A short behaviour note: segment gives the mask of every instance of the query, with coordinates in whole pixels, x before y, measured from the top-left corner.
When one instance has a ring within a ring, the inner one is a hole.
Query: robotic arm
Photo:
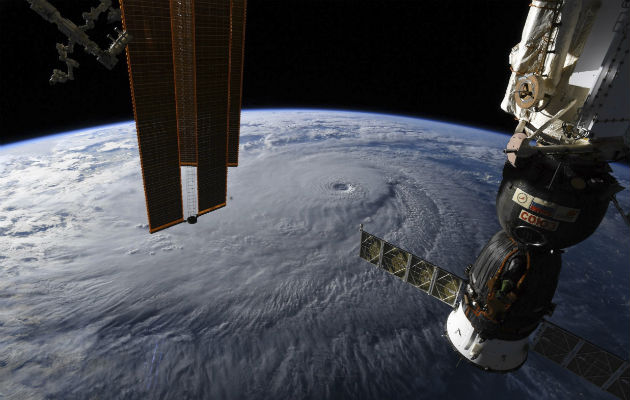
[[[101,0],[99,6],[82,14],[85,21],[84,25],[78,26],[68,19],[61,16],[58,10],[46,0],[26,0],[32,9],[47,21],[55,24],[62,33],[68,37],[69,42],[65,45],[60,43],[56,44],[59,55],[59,60],[65,63],[67,68],[65,72],[58,69],[54,69],[50,79],[50,84],[63,83],[74,78],[73,69],[79,67],[79,63],[68,56],[74,51],[74,44],[81,44],[87,52],[95,56],[100,63],[110,70],[118,63],[118,56],[124,49],[131,38],[126,31],[115,28],[117,35],[115,39],[108,35],[108,37],[112,42],[108,49],[101,49],[99,45],[90,39],[86,32],[94,27],[101,14],[107,12],[108,23],[120,21],[120,10],[112,8],[111,0]]]

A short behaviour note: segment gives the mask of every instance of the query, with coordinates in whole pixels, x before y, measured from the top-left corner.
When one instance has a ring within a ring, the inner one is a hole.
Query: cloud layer
[[[244,111],[242,125],[240,167],[229,170],[227,207],[202,217],[196,225],[183,224],[149,236],[133,123],[91,129],[0,150],[0,315],[0,398],[165,398],[278,399],[313,398],[435,398],[452,397],[485,398],[491,386],[496,398],[557,398],[601,396],[597,389],[533,354],[522,369],[511,375],[489,375],[466,365],[456,366],[458,359],[441,336],[449,308],[358,259],[359,224],[390,241],[453,272],[460,273],[499,227],[493,206],[508,137],[465,127],[415,119],[372,114],[307,110]],[[596,235],[567,252],[556,302],[560,304],[552,320],[620,354],[628,349],[628,297],[630,248],[627,229],[612,207]],[[628,167],[614,167],[623,186],[630,186]],[[626,191],[620,200],[627,210],[630,204]]]

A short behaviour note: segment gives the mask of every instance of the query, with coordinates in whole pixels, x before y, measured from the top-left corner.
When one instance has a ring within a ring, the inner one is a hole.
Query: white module
[[[510,341],[495,339],[482,339],[465,315],[462,303],[449,314],[446,326],[447,337],[456,351],[463,357],[480,368],[490,371],[503,372],[508,372],[517,369],[526,361],[528,353],[528,337],[518,340]]]
[[[625,137],[626,142],[630,140],[630,97],[628,93],[628,55],[629,51],[628,26],[629,2],[619,0],[568,0],[561,2],[534,0],[531,5],[520,42],[513,48],[509,58],[512,73],[501,108],[512,114],[521,122],[516,131],[526,133],[530,139],[542,140],[542,144],[558,144],[581,145],[586,144],[585,138]]]

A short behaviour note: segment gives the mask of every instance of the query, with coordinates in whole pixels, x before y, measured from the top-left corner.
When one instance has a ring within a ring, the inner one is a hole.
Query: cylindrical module
[[[462,303],[448,316],[446,333],[453,347],[466,359],[481,368],[492,371],[507,372],[518,368],[527,358],[527,338],[537,327],[545,314],[549,313],[553,308],[551,301],[556,289],[561,265],[560,251],[523,245],[514,240],[503,231],[499,231],[491,238],[467,272],[469,277]]]
[[[551,157],[534,157],[526,166],[516,168],[507,163],[504,168],[502,181],[496,200],[497,215],[502,228],[514,239],[522,243],[552,249],[562,249],[576,244],[584,240],[594,232],[601,222],[605,214],[612,195],[622,188],[609,173],[610,169],[606,163],[588,164],[564,161]]]
[[[527,359],[528,351],[528,337],[516,340],[486,339],[475,329],[467,318],[464,305],[460,304],[456,309],[451,312],[447,320],[446,327],[446,334],[453,348],[464,358],[474,365],[487,371],[498,372],[509,372],[517,369],[524,364]]]

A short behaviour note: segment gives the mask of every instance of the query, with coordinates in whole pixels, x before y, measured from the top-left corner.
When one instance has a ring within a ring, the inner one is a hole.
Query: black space
[[[509,133],[514,129],[514,119],[499,108],[509,75],[508,52],[519,40],[529,1],[482,0],[475,2],[456,0],[425,1],[317,0],[250,0],[248,6],[243,107],[248,108],[284,107],[309,107],[371,111],[419,116],[488,128]],[[65,41],[56,28],[32,11],[25,0],[0,0],[0,144],[133,118],[125,59],[109,72],[77,45],[73,56],[82,65],[75,71],[76,81],[49,87],[48,80],[53,68],[66,69],[57,59],[55,43]],[[95,0],[48,0],[78,25],[82,24],[80,13],[99,3]],[[100,29],[93,31],[101,44],[106,44],[105,34],[114,29],[103,21]]]

